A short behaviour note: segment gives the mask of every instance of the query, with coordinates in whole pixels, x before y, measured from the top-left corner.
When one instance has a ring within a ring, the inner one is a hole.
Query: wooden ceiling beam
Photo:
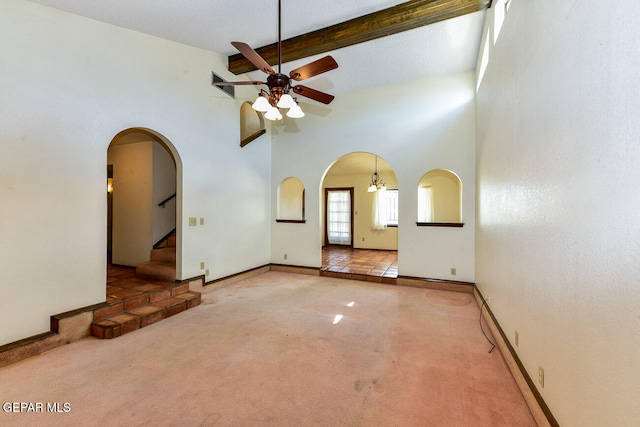
[[[284,63],[300,59],[383,37],[486,9],[491,6],[491,0],[412,0],[392,7],[356,18],[328,27],[282,41],[282,59]],[[229,56],[229,71],[235,74],[240,74],[255,70],[257,68],[241,54]],[[278,61],[277,42],[254,50],[271,65],[276,66]]]

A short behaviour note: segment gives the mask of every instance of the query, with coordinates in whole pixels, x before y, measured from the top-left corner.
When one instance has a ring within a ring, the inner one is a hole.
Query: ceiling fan
[[[325,104],[333,102],[334,96],[302,85],[292,85],[292,81],[301,81],[339,67],[337,63],[331,56],[326,56],[291,71],[288,76],[281,72],[282,58],[281,13],[281,0],[278,0],[278,61],[277,72],[252,48],[248,44],[241,42],[230,42],[234,47],[258,69],[268,74],[266,82],[258,81],[216,82],[215,86],[240,85],[266,85],[268,90],[261,89],[257,99],[252,106],[254,110],[265,113],[264,117],[270,120],[282,120],[282,115],[278,109],[289,109],[286,115],[292,118],[302,118],[304,114],[297,102],[288,92],[306,97]]]

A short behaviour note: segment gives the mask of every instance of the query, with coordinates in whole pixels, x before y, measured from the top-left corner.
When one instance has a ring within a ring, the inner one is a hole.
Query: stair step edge
[[[187,291],[143,306],[120,312],[92,322],[91,327],[91,335],[98,338],[107,339],[114,338],[144,327],[194,307],[201,304],[201,293],[193,291]]]

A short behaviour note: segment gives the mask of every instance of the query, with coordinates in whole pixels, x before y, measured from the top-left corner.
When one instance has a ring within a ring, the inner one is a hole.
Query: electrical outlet
[[[452,267],[451,270],[451,275],[456,275],[457,273],[457,269]]]
[[[288,258],[288,254],[285,253],[284,256],[284,260],[287,260]]]
[[[515,332],[515,342],[516,348],[519,344],[519,334],[517,330]]]
[[[544,370],[542,366],[539,366],[538,369],[538,381],[543,388],[544,388]]]
[[[200,218],[200,225],[204,225],[204,218]]]
[[[205,269],[205,262],[203,261],[204,262],[200,262],[200,269]]]
[[[189,226],[196,226],[197,224],[197,218],[195,217],[189,217]]]
[[[365,241],[365,237],[362,237],[362,241],[364,242]]]
[[[209,276],[210,275],[210,271],[211,270],[207,269],[205,271],[205,276]]]

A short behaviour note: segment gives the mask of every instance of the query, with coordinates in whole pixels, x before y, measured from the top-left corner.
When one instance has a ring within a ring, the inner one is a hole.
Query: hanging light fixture
[[[265,112],[264,117],[269,120],[282,120],[283,117],[279,110],[280,108],[285,109],[289,109],[287,116],[293,118],[300,118],[305,116],[297,102],[289,93],[292,88],[289,77],[281,73],[282,55],[281,16],[281,2],[278,0],[278,72],[269,75],[266,81],[269,91],[262,89],[252,107],[257,111]],[[264,99],[268,101],[269,107],[265,107]],[[258,108],[254,105],[259,102]]]
[[[333,102],[334,96],[299,84],[292,85],[292,82],[299,82],[334,69],[338,68],[337,62],[330,56],[326,56],[290,71],[287,76],[281,72],[282,64],[281,0],[278,0],[278,12],[277,27],[278,31],[277,54],[277,71],[262,57],[255,50],[245,43],[235,41],[230,43],[256,68],[268,74],[266,82],[254,80],[250,81],[226,82],[214,82],[215,86],[253,85],[268,85],[268,90],[262,89],[252,107],[256,111],[265,113],[264,117],[269,120],[282,120],[282,113],[271,110],[288,109],[286,115],[291,118],[301,118],[305,116],[296,98],[292,94],[303,96],[325,104]]]
[[[286,109],[290,110],[285,114],[291,118],[303,118],[305,115],[295,98],[294,98],[287,92],[291,89],[287,81],[285,87],[272,87],[270,91],[262,89],[252,107],[256,111],[265,113],[264,117],[269,120],[282,120],[283,116],[278,109]]]
[[[375,171],[372,175],[370,184],[368,190],[368,192],[375,192],[384,188],[386,189],[386,184],[381,178],[378,172],[378,158],[376,155],[375,160]]]

